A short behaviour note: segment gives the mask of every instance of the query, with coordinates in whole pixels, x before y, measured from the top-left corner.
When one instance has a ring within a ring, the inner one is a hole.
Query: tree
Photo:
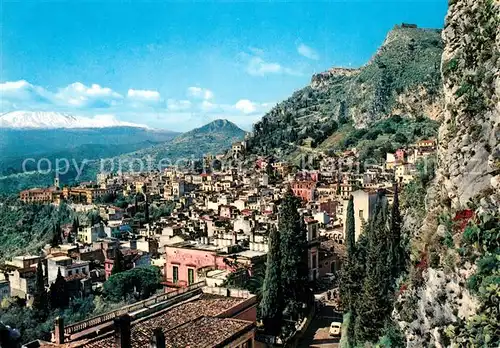
[[[124,261],[122,252],[118,249],[116,251],[115,257],[113,261],[113,266],[111,272],[112,275],[117,274],[124,271],[125,269],[125,263]]]
[[[311,299],[310,292],[308,287],[307,238],[303,219],[298,210],[300,207],[300,201],[289,189],[284,198],[281,204],[278,222],[278,228],[280,235],[281,275],[284,296],[284,300],[287,305],[286,312],[294,319],[299,319],[303,305],[308,303]]]
[[[144,214],[145,218],[145,222],[148,223],[149,221],[149,206],[148,197],[146,193],[145,195],[145,210]]]
[[[45,287],[44,277],[43,272],[43,265],[40,259],[37,265],[36,273],[35,286],[33,304],[33,308],[43,314],[46,314],[48,310],[48,302],[47,293]]]
[[[391,210],[390,231],[389,248],[389,252],[388,265],[391,265],[391,274],[394,280],[398,277],[405,268],[405,251],[402,243],[401,230],[402,220],[399,208],[399,200],[398,187],[396,184],[395,188],[393,204]]]
[[[137,193],[134,197],[134,217],[138,212],[138,196]]]
[[[380,337],[389,317],[392,306],[390,295],[391,273],[390,265],[387,264],[389,251],[388,246],[389,233],[387,223],[387,206],[385,197],[379,192],[374,216],[371,220],[368,230],[368,248],[366,266],[366,273],[363,285],[362,295],[362,299],[356,303],[355,339],[357,344],[362,344],[368,341],[375,342]]]
[[[50,306],[53,309],[63,309],[68,307],[69,303],[69,294],[66,281],[62,275],[59,267],[58,272],[55,282],[51,284],[49,292]]]
[[[77,234],[80,226],[79,223],[78,217],[77,217],[73,219],[71,232],[74,234]]]
[[[94,211],[92,211],[88,213],[88,217],[90,224],[90,226],[93,226],[100,223],[101,219],[101,218],[98,212]]]
[[[71,232],[69,232],[67,237],[66,240],[68,244],[72,244],[74,242],[74,238]]]
[[[56,247],[62,244],[63,243],[62,238],[62,231],[59,222],[57,222],[53,228],[53,235],[51,241],[51,245],[52,247]]]
[[[126,271],[111,275],[107,281],[103,285],[103,293],[106,298],[114,302],[125,301],[131,297],[136,291],[140,298],[144,299],[152,295],[156,290],[160,288],[161,276],[159,269],[153,266],[147,267],[137,267]]]
[[[348,257],[352,257],[354,253],[355,243],[355,228],[354,203],[354,199],[352,195],[351,195],[348,202],[346,220],[346,226],[345,230],[347,249]]]
[[[283,301],[283,290],[281,286],[280,257],[280,237],[276,228],[272,228],[269,237],[269,250],[267,256],[267,260],[265,276],[262,292],[262,299],[260,303],[260,312],[266,332],[277,337],[280,333],[283,319],[284,302]]]

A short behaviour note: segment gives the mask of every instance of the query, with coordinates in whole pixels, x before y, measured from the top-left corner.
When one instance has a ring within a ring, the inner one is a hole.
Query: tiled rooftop
[[[245,329],[249,329],[254,325],[251,322],[233,319],[226,319],[210,317],[202,317],[169,331],[165,334],[166,342],[166,347],[173,348],[187,347],[194,348],[204,348],[213,347]]]
[[[189,326],[190,322],[200,317],[207,316],[216,316],[244,301],[246,299],[228,297],[208,294],[204,294],[198,299],[187,302],[132,323],[132,348],[142,348],[148,344],[154,329],[160,326],[166,335],[177,335],[177,329],[173,330],[171,334],[166,332],[184,324]],[[113,336],[108,335],[99,340],[93,340],[80,346],[87,348],[114,348],[114,340]],[[198,345],[194,346],[188,345],[168,345],[170,339],[167,338],[167,347],[208,347],[203,345]],[[186,334],[182,335],[191,336],[182,339],[191,339],[198,334]],[[233,327],[233,331],[236,324],[229,323],[228,328]],[[221,327],[226,324],[220,324]],[[212,330],[216,330],[215,326]],[[179,340],[181,338],[179,333]]]

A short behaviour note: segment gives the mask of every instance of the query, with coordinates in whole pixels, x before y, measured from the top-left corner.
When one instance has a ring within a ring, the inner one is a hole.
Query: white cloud
[[[25,80],[16,81],[0,83],[0,98],[3,105],[13,105],[14,107],[19,105],[21,107],[26,103],[49,103],[51,98],[51,93],[47,91],[43,88],[38,86],[33,85]]]
[[[127,98],[131,99],[132,100],[150,102],[159,102],[161,99],[160,93],[158,91],[150,90],[139,90],[129,89],[127,93]]]
[[[283,67],[278,63],[266,62],[263,58],[259,57],[253,57],[248,61],[247,71],[250,75],[263,76],[270,73],[279,73],[283,71]]]
[[[159,92],[152,90],[129,89],[122,94],[110,88],[96,84],[86,85],[80,82],[76,82],[61,88],[51,91],[22,80],[18,81],[0,83],[0,112],[6,112],[18,110],[33,111],[47,111],[62,112],[90,119],[93,124],[114,124],[118,122],[145,123],[150,126],[178,130],[188,130],[196,126],[202,125],[205,121],[223,118],[228,119],[240,125],[249,127],[274,105],[270,103],[260,103],[247,98],[238,99],[233,103],[215,103],[214,98],[214,93],[206,88],[198,87],[190,87],[187,92],[194,99],[163,99]],[[273,65],[264,64],[260,72],[269,73],[273,70]],[[280,73],[287,73],[279,66]]]
[[[199,87],[195,87],[193,86],[194,87],[189,87],[187,91],[188,95],[196,98],[200,98],[205,100],[209,100],[213,98],[214,96],[213,92],[211,90]]]
[[[167,109],[173,111],[181,111],[190,109],[192,105],[191,101],[187,100],[182,100],[168,99],[167,102]]]
[[[123,98],[123,96],[109,88],[101,86],[97,84],[93,84],[89,87],[79,82],[75,82],[64,88],[62,88],[55,94],[55,98],[61,103],[65,103],[75,107],[90,108],[105,108],[117,105]]]
[[[212,103],[206,100],[205,100],[200,104],[200,108],[204,111],[206,112],[213,111],[222,107],[222,105],[218,104]]]
[[[241,54],[246,65],[246,70],[248,74],[255,76],[263,76],[271,74],[284,74],[298,76],[302,75],[302,73],[296,70],[276,62],[268,61],[263,58],[264,52],[261,50],[253,48],[250,48],[251,54],[245,53]]]
[[[257,108],[256,109],[256,105],[249,100],[247,99],[241,99],[243,100],[239,100],[235,105],[235,108],[238,110],[242,111],[243,113],[248,114],[255,112]]]
[[[150,128],[145,125],[121,121],[113,114],[99,114],[94,116],[87,119],[89,123],[94,127],[101,127],[122,126],[126,126],[137,127],[137,126],[145,128]],[[81,119],[86,119],[82,117]]]
[[[319,54],[312,48],[302,43],[297,47],[297,52],[301,55],[309,59],[314,60],[318,60],[319,58]]]

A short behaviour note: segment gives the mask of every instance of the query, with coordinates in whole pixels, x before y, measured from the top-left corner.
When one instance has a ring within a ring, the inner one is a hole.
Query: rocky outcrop
[[[328,88],[333,80],[338,80],[344,77],[350,77],[354,75],[359,74],[360,69],[339,68],[332,68],[326,71],[316,74],[314,74],[311,80],[311,87],[314,89]]]
[[[482,318],[488,318],[488,308],[480,301],[481,295],[469,291],[470,285],[466,285],[477,270],[477,260],[492,252],[485,244],[464,242],[465,230],[455,226],[457,214],[468,208],[474,217],[472,224],[498,217],[500,210],[500,0],[451,0],[442,36],[445,44],[441,65],[445,110],[439,132],[437,176],[427,192],[425,219],[416,222],[417,229],[407,229],[411,235],[412,264],[407,286],[398,299],[393,316],[404,333],[408,347],[434,346],[438,347],[489,346],[482,344],[481,324]],[[473,327],[472,344],[466,340],[468,326]],[[406,225],[415,221],[414,215],[409,214]],[[478,229],[477,236],[482,235],[482,230]]]
[[[446,108],[439,136],[439,159],[440,169],[438,173],[438,179],[442,188],[442,198],[455,208],[465,205],[469,200],[479,196],[488,195],[500,190],[500,1],[496,0],[451,0],[443,36],[445,47],[442,60],[442,70]]]
[[[433,346],[446,348],[444,331],[446,327],[460,319],[464,320],[474,314],[477,307],[477,301],[464,287],[465,279],[471,272],[471,265],[468,265],[469,269],[461,273],[447,274],[443,271],[430,268],[424,275],[425,287],[411,289],[402,293],[395,305],[394,317],[400,324],[401,329],[406,333],[406,347],[411,348],[416,348]]]
[[[383,44],[374,55],[372,59],[359,69],[333,68],[313,76],[310,85],[294,93],[291,97],[277,105],[265,115],[261,121],[255,124],[253,133],[249,140],[249,152],[257,154],[284,153],[294,147],[289,145],[309,138],[313,139],[316,145],[320,144],[337,129],[334,125],[337,121],[352,121],[356,128],[365,128],[377,122],[395,115],[415,119],[423,117],[438,119],[442,116],[444,103],[440,69],[440,65],[443,47],[440,30],[417,28],[413,25],[400,25],[389,32]]]

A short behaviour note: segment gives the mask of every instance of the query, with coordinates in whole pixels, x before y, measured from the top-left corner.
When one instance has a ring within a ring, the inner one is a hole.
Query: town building
[[[181,347],[204,348],[245,348],[258,347],[255,340],[256,326],[256,314],[257,298],[245,291],[208,287],[203,283],[197,283],[184,290],[156,296],[152,298],[82,322],[66,325],[63,318],[57,318],[55,322],[52,342],[38,341],[28,343],[29,347],[42,347],[61,348],[65,347],[94,348],[114,347],[125,348],[141,348],[149,346],[150,342],[156,342],[154,347]]]
[[[295,196],[296,196],[307,202],[312,201],[313,201],[315,197],[317,181],[296,181],[291,184],[291,188]]]
[[[35,203],[44,204],[51,203],[59,201],[61,195],[61,191],[54,187],[48,188],[36,188],[20,191],[20,200],[25,203]]]
[[[69,277],[76,274],[76,275],[80,274],[84,276],[89,276],[89,262],[83,261],[74,261],[71,257],[65,256],[60,256],[50,257],[50,255],[47,259],[47,270],[48,282],[49,284],[53,283],[56,279],[59,271],[63,277]]]
[[[36,274],[36,267],[31,267],[27,268],[20,268],[15,270],[9,274],[9,280],[11,292],[11,297],[18,297],[24,299],[28,301],[32,298],[35,290]]]
[[[355,239],[358,240],[362,232],[363,224],[368,223],[370,219],[375,211],[376,202],[377,198],[377,191],[360,190],[352,192],[354,208],[355,226]],[[344,200],[343,209],[343,221],[345,225],[347,210],[348,200]],[[344,237],[345,240],[345,234]]]

